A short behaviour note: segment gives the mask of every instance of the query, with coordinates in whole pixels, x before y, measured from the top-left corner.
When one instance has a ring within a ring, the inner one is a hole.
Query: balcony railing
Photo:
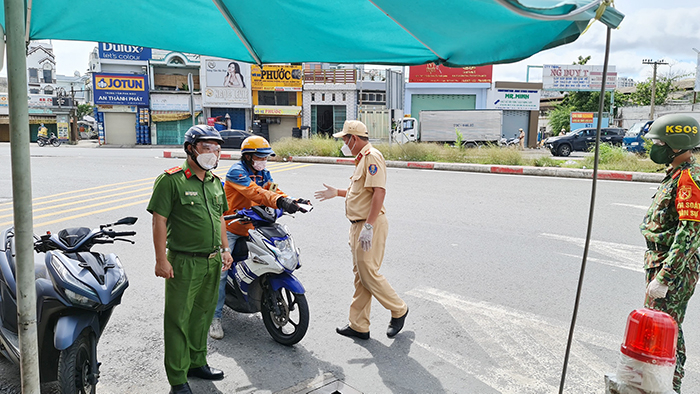
[[[310,69],[304,70],[304,84],[352,84],[356,83],[356,70],[352,69]]]

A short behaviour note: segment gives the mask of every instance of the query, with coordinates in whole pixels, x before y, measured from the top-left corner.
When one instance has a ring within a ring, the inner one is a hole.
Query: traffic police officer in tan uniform
[[[700,260],[698,255],[700,244],[700,166],[692,155],[692,150],[700,144],[700,126],[694,118],[686,115],[674,114],[663,116],[654,121],[649,132],[644,138],[654,141],[649,155],[653,162],[669,166],[640,227],[647,244],[647,250],[645,254],[646,290],[645,306],[670,314],[679,326],[676,357],[676,366],[673,383],[674,390],[680,393],[686,358],[684,337],[682,325],[688,303],[694,292],[698,279],[700,268]]]
[[[344,142],[343,153],[349,156],[355,156],[356,169],[350,179],[352,181],[348,190],[336,189],[324,184],[327,189],[315,192],[315,197],[322,201],[338,196],[346,198],[346,216],[351,222],[349,242],[352,251],[355,290],[349,313],[349,324],[335,330],[341,335],[363,339],[369,339],[370,313],[372,297],[376,298],[384,308],[390,310],[392,316],[386,335],[393,338],[403,328],[405,319],[408,313],[408,307],[379,271],[382,263],[388,230],[388,225],[383,204],[386,192],[386,165],[383,155],[369,143],[367,128],[362,122],[353,120],[345,122],[342,132],[332,135],[336,138],[342,138]]]
[[[221,180],[210,171],[217,166],[223,140],[218,132],[211,126],[198,125],[189,129],[185,135],[184,148],[188,157],[184,164],[166,171],[156,179],[152,196],[147,209],[153,216],[153,235],[156,259],[155,272],[157,276],[165,278],[164,339],[165,350],[164,363],[172,394],[192,394],[187,379],[192,376],[209,380],[221,380],[224,376],[222,371],[209,367],[207,363],[207,335],[217,301],[220,274],[222,269],[228,269],[232,262],[223,217],[227,204]]]

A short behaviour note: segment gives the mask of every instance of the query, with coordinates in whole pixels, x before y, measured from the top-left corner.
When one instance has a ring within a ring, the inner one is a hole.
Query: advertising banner
[[[93,73],[94,100],[95,104],[102,105],[136,105],[147,106],[149,102],[149,93],[147,76],[143,75]]]
[[[119,44],[107,43],[98,43],[98,55],[100,59],[106,59],[140,61],[145,61],[151,59],[152,53],[151,48]]]
[[[492,92],[490,103],[492,104],[487,108],[506,110],[539,110],[540,106],[540,94],[539,90],[519,89],[496,89]]]
[[[190,111],[190,96],[185,94],[152,94],[150,98],[151,102],[150,106],[152,110],[163,111],[176,111],[180,112],[185,111],[185,112]],[[202,107],[202,102],[201,95],[194,95],[194,106],[195,111],[201,111]]]
[[[265,65],[262,68],[254,64],[251,68],[252,90],[277,91],[302,91],[302,66],[298,65],[293,66],[283,65]]]
[[[493,69],[493,65],[470,67],[452,68],[441,65],[437,65],[433,63],[417,66],[411,66],[409,70],[409,82],[430,83],[491,83],[492,79]]]
[[[249,108],[252,106],[251,89],[251,68],[249,64],[235,61],[213,58],[205,58],[203,57],[201,61],[200,74],[200,86],[202,86],[202,106],[209,107]]]
[[[56,116],[57,130],[58,135],[56,136],[61,140],[69,140],[69,119],[67,114],[60,114]]]
[[[254,107],[254,114],[263,115],[281,115],[298,116],[300,113],[302,108],[299,106],[258,106],[260,105]]]
[[[602,83],[603,66],[583,65],[543,65],[543,72],[542,81],[544,90],[571,91],[600,91]],[[615,66],[609,66],[605,90],[613,90],[616,88],[617,74]]]
[[[597,127],[597,122],[598,114],[595,112],[571,112],[570,123],[570,130],[572,131],[583,128],[588,128]],[[602,127],[608,127],[609,123],[608,114],[603,112]]]

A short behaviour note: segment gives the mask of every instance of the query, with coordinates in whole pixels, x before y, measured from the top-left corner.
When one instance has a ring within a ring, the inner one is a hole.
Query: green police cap
[[[700,134],[698,133],[700,126],[697,120],[691,116],[679,114],[670,114],[661,117],[654,121],[649,132],[645,137],[647,139],[657,139],[664,142],[673,149],[680,150],[688,150],[693,148],[700,144]]]

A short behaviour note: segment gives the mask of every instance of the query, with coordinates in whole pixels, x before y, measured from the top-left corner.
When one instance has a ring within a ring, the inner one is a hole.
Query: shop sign
[[[453,68],[433,63],[423,65],[415,66],[411,66],[409,70],[409,82],[428,83],[492,83],[493,65],[482,66]]]
[[[287,65],[266,65],[262,67],[255,65],[251,67],[252,90],[275,91],[302,91],[302,66],[298,65],[291,66]]]
[[[301,106],[255,106],[254,110],[254,114],[260,115],[275,116],[283,115],[294,116],[299,116],[301,110]]]
[[[572,131],[583,128],[590,128],[597,127],[597,122],[598,116],[597,112],[571,112],[570,121],[570,130]],[[609,123],[608,113],[603,113],[602,123],[602,127],[608,127]]]
[[[489,109],[510,110],[539,110],[540,106],[540,94],[539,90],[521,89],[497,89],[492,92]]]
[[[150,106],[152,110],[163,111],[169,111],[186,112],[190,111],[190,94],[151,94],[150,101]],[[202,100],[201,95],[194,95],[194,106],[195,111],[201,111],[202,107]]]
[[[129,45],[108,43],[99,43],[98,48],[98,58],[105,59],[140,61],[145,61],[151,59],[152,52],[150,48]]]
[[[44,95],[28,94],[28,106],[35,108],[47,108],[53,106],[53,96],[48,95]]]
[[[245,63],[235,61],[213,58],[202,58],[200,70],[200,84],[202,87],[202,105],[208,107],[213,107],[250,108],[252,104],[251,94],[250,65]]]
[[[600,91],[602,83],[603,66],[585,65],[543,65],[542,81],[544,90],[567,91]],[[605,90],[613,90],[616,88],[617,74],[615,66],[609,66]]]
[[[120,105],[138,105],[147,106],[149,102],[149,95],[148,82],[145,75],[114,74],[98,73],[93,73],[94,100],[95,104]]]
[[[58,133],[57,137],[61,140],[69,140],[69,120],[67,114],[56,115],[57,133]]]

